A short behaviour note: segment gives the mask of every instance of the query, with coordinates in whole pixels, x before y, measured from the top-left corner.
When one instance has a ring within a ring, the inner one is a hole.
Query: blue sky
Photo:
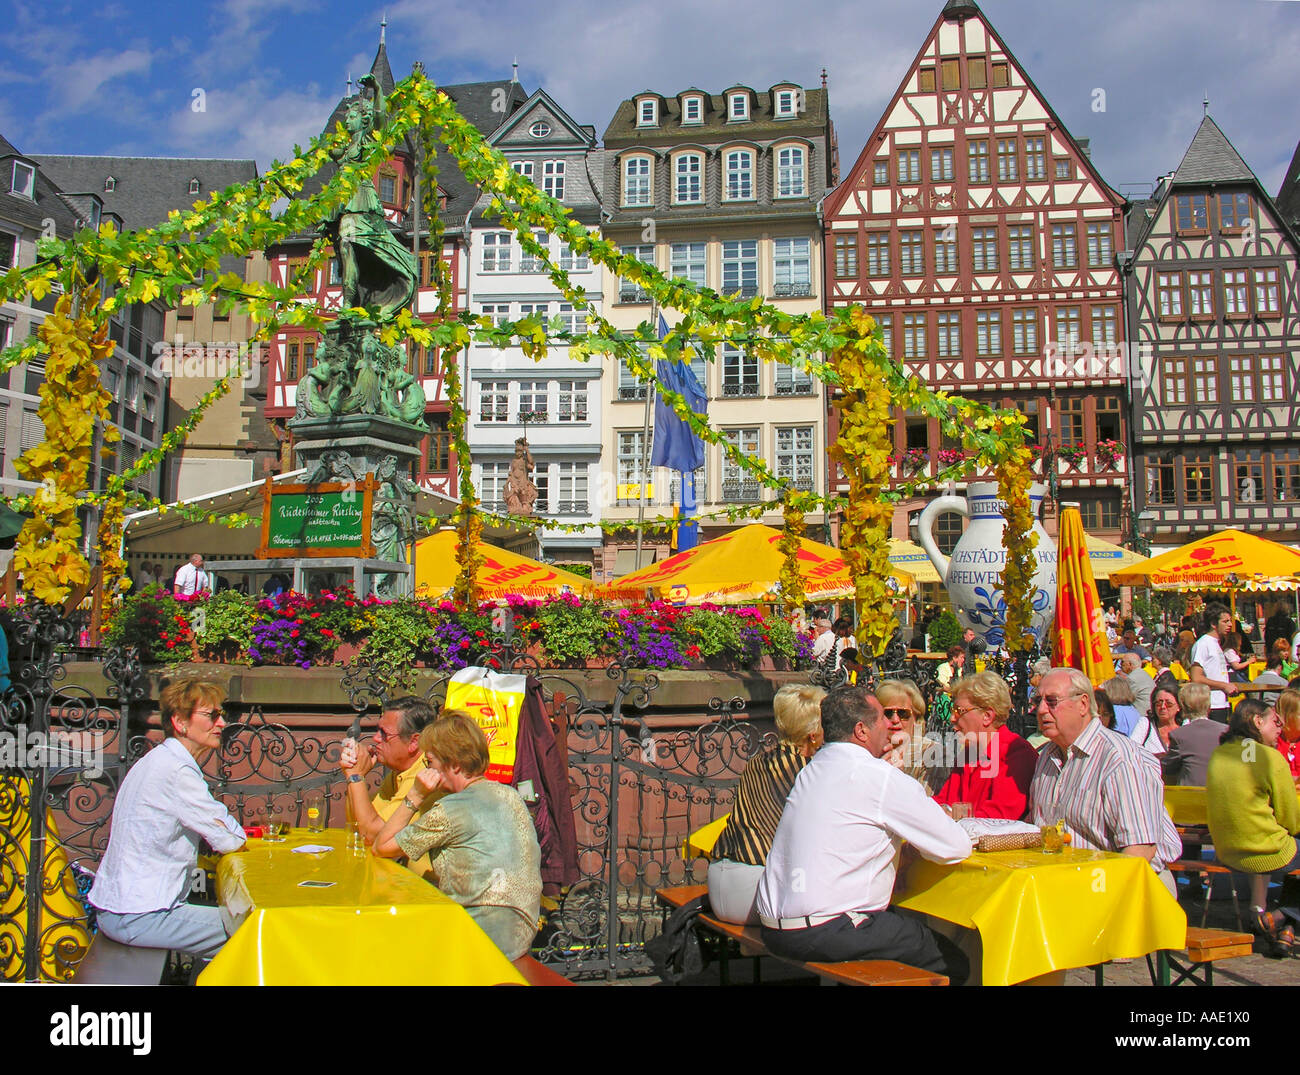
[[[0,132],[26,152],[255,158],[263,167],[317,133],[352,76],[369,69],[385,12],[390,57],[399,80],[418,58],[437,82],[508,78],[515,56],[527,90],[542,85],[580,121],[604,130],[618,101],[648,86],[670,94],[691,84],[715,92],[738,80],[761,88],[787,79],[812,87],[826,66],[844,170],[851,165],[938,13],[943,0],[752,0],[745,4],[671,0],[623,4],[615,0],[496,0],[490,4],[451,0],[399,0],[386,6],[323,0],[202,0],[166,5],[110,0],[70,3],[0,0],[0,43],[8,60],[0,72]],[[1091,138],[1094,158],[1108,182],[1126,191],[1176,167],[1197,126],[1207,92],[1212,114],[1273,195],[1300,138],[1295,76],[1300,47],[1300,3],[1292,0],[1098,0],[1070,5],[1040,0],[986,0],[984,11],[1075,136]],[[204,90],[206,110],[192,110],[193,90]],[[1096,89],[1106,90],[1106,111],[1093,111]]]

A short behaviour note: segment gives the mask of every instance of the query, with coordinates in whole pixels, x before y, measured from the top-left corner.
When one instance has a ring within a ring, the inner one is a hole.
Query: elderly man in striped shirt
[[[1040,731],[1051,742],[1040,753],[1030,790],[1034,822],[1041,825],[1063,820],[1075,847],[1123,853],[1145,858],[1176,897],[1176,886],[1166,864],[1179,858],[1182,843],[1163,803],[1163,786],[1158,759],[1124,736],[1106,729],[1098,718],[1092,685],[1087,676],[1072,668],[1054,668],[1041,680],[1036,708]]]

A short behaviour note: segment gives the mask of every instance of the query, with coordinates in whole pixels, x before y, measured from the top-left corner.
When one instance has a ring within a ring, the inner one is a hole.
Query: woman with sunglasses
[[[911,679],[886,679],[878,684],[875,692],[889,727],[891,747],[883,758],[925,786],[931,794],[947,779],[947,769],[942,767],[943,743],[925,733],[925,700],[916,684]]]
[[[1029,791],[1037,761],[1037,754],[1025,739],[1010,730],[1006,724],[1012,704],[1009,688],[1001,677],[991,672],[982,672],[956,681],[950,689],[953,699],[952,714],[960,748],[959,764],[935,798],[940,805],[971,804],[970,816],[1019,820],[1028,811]]]
[[[108,938],[126,945],[177,950],[211,959],[228,938],[218,907],[186,903],[201,839],[220,854],[240,850],[246,841],[242,827],[210,792],[200,767],[211,751],[220,749],[225,689],[213,681],[188,680],[171,683],[160,692],[159,704],[164,740],[134,764],[124,779],[114,804],[109,843],[88,899],[96,909],[99,928]]]
[[[1182,724],[1182,714],[1176,690],[1165,687],[1160,687],[1153,692],[1149,717],[1150,722],[1154,726],[1166,753],[1169,749],[1171,734]]]

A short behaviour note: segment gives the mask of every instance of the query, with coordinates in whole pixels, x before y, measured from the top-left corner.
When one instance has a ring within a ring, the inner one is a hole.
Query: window
[[[1056,341],[1059,349],[1073,354],[1077,350],[1081,334],[1081,308],[1077,306],[1058,307],[1056,311]]]
[[[1038,352],[1037,330],[1038,326],[1038,315],[1036,310],[1030,309],[1016,309],[1012,311],[1013,349],[1017,355],[1032,355]]]
[[[1213,319],[1214,315],[1213,292],[1213,274],[1209,272],[1190,272],[1188,276],[1190,314],[1194,318]]]
[[[858,235],[836,235],[834,239],[834,272],[836,277],[841,279],[857,277],[859,252]]]
[[[886,352],[892,358],[894,354],[893,331],[893,314],[881,314],[874,317],[881,332],[882,342]]]
[[[731,295],[739,292],[740,298],[752,298],[758,294],[758,264],[756,240],[729,240],[722,243],[722,290],[724,294]]]
[[[753,165],[753,154],[747,150],[731,150],[725,154],[725,200],[751,200],[754,196]]]
[[[1273,466],[1273,484],[1275,500],[1280,501],[1293,501],[1300,500],[1300,460],[1290,459],[1278,459],[1275,455]]]
[[[558,267],[567,272],[586,272],[589,268],[589,261],[586,253],[575,253],[567,242],[561,242],[559,252]]]
[[[1224,270],[1224,311],[1225,317],[1248,317],[1250,313],[1248,298],[1247,275],[1246,270]]]
[[[1183,280],[1181,272],[1157,273],[1159,314],[1161,318],[1181,318],[1183,314]]]
[[[640,206],[648,206],[653,204],[651,178],[651,161],[644,157],[632,157],[624,160],[624,172],[623,203],[625,207]]]
[[[634,281],[620,279],[619,284],[619,303],[649,303],[649,294]],[[655,248],[653,244],[642,244],[640,245],[631,245],[621,248],[621,252],[655,268]]]
[[[1188,504],[1205,504],[1212,503],[1214,495],[1213,471],[1214,467],[1210,452],[1206,451],[1188,451],[1183,459],[1184,481],[1184,502]]]
[[[963,532],[963,516],[955,512],[943,512],[937,517],[934,533],[937,546],[945,555],[951,556]]]
[[[105,180],[103,189],[104,193],[111,193],[115,191],[116,178],[110,175]]]
[[[558,402],[557,421],[561,423],[587,422],[588,416],[588,386],[586,381],[562,380],[558,382]]]
[[[1009,66],[1007,62],[995,62],[991,64],[992,70],[992,86],[995,88],[1006,88],[1009,84]]]
[[[480,387],[480,423],[506,423],[509,417],[509,382],[502,381],[498,382],[483,382]]]
[[[703,105],[702,98],[697,96],[690,96],[683,99],[683,124],[697,125],[703,123]]]
[[[967,62],[968,89],[983,89],[987,87],[987,65],[985,56],[969,56]]]
[[[986,311],[979,311],[976,315],[976,331],[977,353],[980,357],[992,357],[1001,355],[1002,351],[1001,332],[1002,318],[1000,312]]]
[[[1046,172],[1044,138],[1026,138],[1025,149],[1026,179],[1030,181],[1046,181]]]
[[[675,158],[676,192],[676,203],[702,203],[702,157],[695,153],[684,153]]]
[[[1165,358],[1162,381],[1164,392],[1164,404],[1169,405],[1186,405],[1191,399],[1191,384],[1189,364],[1190,359],[1170,356]]]
[[[997,164],[999,182],[1016,182],[1018,178],[1018,144],[1016,139],[999,139],[997,145],[998,159]]]
[[[286,361],[285,366],[287,382],[292,383],[297,382],[300,376],[299,368],[300,356],[300,342],[294,341],[286,344]]]
[[[302,368],[305,375],[312,368],[316,346],[315,340],[303,340],[302,349]]]
[[[1089,531],[1098,530],[1117,530],[1120,526],[1120,503],[1118,497],[1103,497],[1096,500],[1083,500],[1080,504],[1081,518],[1085,528]]]
[[[798,97],[798,91],[792,90],[778,90],[775,95],[775,117],[780,118],[794,117],[797,113]]]
[[[933,92],[936,88],[936,72],[933,66],[919,69],[918,78],[918,88],[920,92]]]
[[[1221,230],[1243,229],[1251,216],[1250,195],[1245,192],[1220,192],[1218,196],[1219,226]]]
[[[774,362],[774,391],[776,396],[800,396],[813,394],[813,378],[805,366],[798,364],[790,364]]]
[[[1248,355],[1231,355],[1229,359],[1229,397],[1235,403],[1251,403],[1256,401],[1256,372],[1254,356]]]
[[[889,232],[869,232],[867,236],[868,258],[868,273],[872,276],[887,276],[891,274],[890,251],[890,237]]]
[[[548,389],[548,381],[524,381],[519,383],[518,422],[544,424],[549,420]]]
[[[20,161],[15,160],[13,164],[11,189],[14,194],[34,199],[34,191],[35,169],[31,166]]]
[[[647,384],[637,376],[629,366],[626,359],[619,359],[618,400],[641,400],[646,398],[647,392]]]
[[[806,238],[774,239],[774,293],[776,297],[807,296],[812,295],[811,278],[811,240]]]
[[[510,319],[510,305],[504,304],[483,304],[480,311],[481,315],[490,319],[495,325],[499,326]],[[495,346],[489,342],[484,342],[483,346]]]
[[[18,239],[16,235],[0,231],[0,270],[7,270],[17,264],[18,256]]]
[[[1081,446],[1084,442],[1084,401],[1082,397],[1067,397],[1060,400],[1058,406],[1058,413],[1061,444],[1066,445],[1076,444]]]
[[[784,147],[777,152],[777,174],[776,197],[781,198],[806,196],[805,165],[805,150],[799,147]]]
[[[200,192],[200,181],[196,178],[192,178],[189,183],[189,194],[194,195],[198,195]]]
[[[1088,262],[1091,267],[1109,267],[1112,261],[1112,231],[1110,223],[1087,223]]]
[[[1034,230],[1032,225],[1011,225],[1008,230],[1010,267],[1012,271],[1032,271],[1035,265],[1034,246]]]
[[[919,230],[900,231],[900,257],[901,271],[903,275],[924,275],[925,265],[923,243],[923,232]]]
[[[483,236],[481,271],[486,272],[509,272],[511,267],[511,236],[509,232],[486,232]]]
[[[722,471],[722,502],[754,501],[760,499],[761,485],[737,464],[728,453],[724,451]],[[756,428],[723,430],[726,443],[737,448],[742,455],[752,459],[761,458],[760,447],[760,430]]]
[[[888,175],[888,160],[877,160],[874,164],[874,170],[873,181],[875,185],[880,186],[888,185],[889,180]]]
[[[558,464],[558,482],[556,503],[552,506],[555,513],[561,515],[586,515],[589,509],[588,484],[588,464],[584,462],[563,462]]]
[[[426,471],[430,473],[445,473],[450,469],[451,437],[447,424],[447,417],[443,415],[431,415],[427,418],[429,430],[426,454]]]
[[[1068,225],[1052,225],[1052,234],[1053,266],[1057,269],[1076,268],[1078,264],[1077,251],[1077,232],[1075,224]]]
[[[545,325],[549,318],[549,303],[522,303],[520,306],[520,319],[525,318],[536,317]]]
[[[1176,227],[1179,232],[1204,233],[1208,228],[1207,196],[1203,194],[1177,195],[1175,199],[1176,213]]]
[[[1148,456],[1144,460],[1145,466],[1147,497],[1149,502],[1156,504],[1175,504],[1177,500],[1174,476],[1175,472],[1174,456],[1172,452],[1163,452],[1158,455]]]
[[[519,267],[519,271],[523,273],[542,273],[547,271],[545,263],[542,258],[521,247],[521,255]],[[546,253],[549,258],[549,244],[550,238],[547,232],[540,231],[533,234],[533,239]]]
[[[897,155],[898,169],[898,180],[899,184],[908,183],[917,183],[921,182],[920,171],[920,152],[916,150],[900,150]]]
[[[1098,395],[1094,401],[1095,432],[1097,441],[1108,440],[1122,441],[1121,410],[1121,399],[1116,395]]]
[[[968,144],[968,181],[973,184],[979,184],[988,183],[990,179],[989,160],[989,147],[988,140],[972,140]]]
[[[776,477],[792,482],[795,489],[801,491],[812,491],[814,487],[814,428],[810,426],[789,428],[777,428],[776,433]]]
[[[1286,402],[1289,398],[1287,391],[1284,355],[1262,355],[1258,357],[1260,393],[1259,398],[1261,402]]]
[[[575,311],[571,303],[559,303],[558,312],[556,316],[560,324],[560,331],[573,335],[579,334],[586,329],[585,314],[579,311]]]
[[[552,129],[550,123],[545,120],[538,120],[531,125],[529,129],[530,136],[536,138],[545,138],[551,133]]]
[[[744,93],[733,93],[728,96],[728,121],[735,121],[747,120],[749,116],[749,106],[748,95]]]
[[[1218,356],[1197,356],[1192,358],[1192,399],[1196,404],[1218,403]]]
[[[544,161],[543,166],[543,192],[549,196],[558,200],[562,200],[564,196],[565,161]]]
[[[381,175],[379,178],[379,186],[380,200],[385,204],[393,204],[397,202],[396,184],[396,180],[395,176],[389,175]],[[191,193],[195,193],[192,189]]]
[[[1116,306],[1107,306],[1093,307],[1091,314],[1092,341],[1094,348],[1101,347],[1112,347],[1116,344],[1118,337],[1117,323],[1118,313]]]
[[[921,313],[903,315],[903,331],[904,359],[914,360],[927,358],[926,333],[926,315]]]
[[[643,98],[638,103],[638,114],[637,126],[656,126],[658,114],[658,101],[652,98]]]
[[[504,495],[508,476],[509,463],[482,464],[479,486],[482,505],[484,509],[491,511],[505,511]]]
[[[972,247],[973,269],[975,273],[993,273],[998,271],[998,236],[996,227],[978,227],[972,229]]]
[[[1279,313],[1278,269],[1255,269],[1253,273],[1255,308],[1257,317],[1277,317]]]
[[[940,275],[952,275],[958,272],[956,229],[954,225],[950,230],[946,228],[935,231],[935,274]]]
[[[724,397],[757,397],[759,393],[759,362],[757,358],[746,353],[732,344],[723,344],[721,348],[722,368],[722,393]]]
[[[960,357],[961,351],[961,338],[960,313],[938,313],[937,318],[937,352],[939,358],[953,358]]]
[[[960,89],[960,61],[954,58],[941,60],[942,84],[944,91],[952,91]]]
[[[1074,170],[1073,161],[1066,159],[1058,159],[1055,163],[1055,178],[1058,180],[1068,180],[1074,178]]]
[[[673,243],[671,249],[670,276],[684,278],[698,286],[706,286],[706,254],[707,244],[703,242],[696,243]]]
[[[931,182],[945,182],[952,181],[954,177],[953,168],[953,151],[951,147],[931,148]]]
[[[1233,471],[1232,488],[1236,490],[1238,503],[1248,503],[1264,502],[1267,495],[1267,487],[1264,482],[1264,468],[1258,452],[1253,452],[1247,457],[1238,456],[1234,462]]]

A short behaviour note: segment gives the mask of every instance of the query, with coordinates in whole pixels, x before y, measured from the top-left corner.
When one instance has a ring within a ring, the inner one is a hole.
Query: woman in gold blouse
[[[751,758],[739,780],[733,809],[723,833],[715,847],[708,873],[709,899],[713,914],[725,921],[741,924],[756,924],[758,920],[754,905],[756,890],[788,795],[801,769],[822,744],[820,705],[826,693],[821,687],[787,684],[776,693],[773,702],[779,741]]]

